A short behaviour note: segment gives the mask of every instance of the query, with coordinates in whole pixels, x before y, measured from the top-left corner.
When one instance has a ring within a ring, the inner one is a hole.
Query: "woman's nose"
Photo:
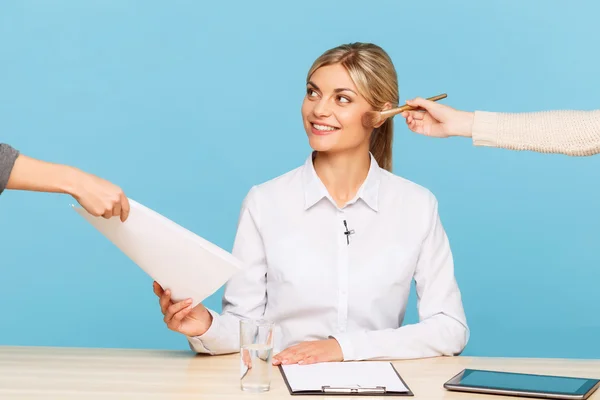
[[[313,112],[315,116],[320,117],[326,117],[331,115],[331,110],[329,105],[327,101],[325,100],[319,100],[315,105],[313,109]]]

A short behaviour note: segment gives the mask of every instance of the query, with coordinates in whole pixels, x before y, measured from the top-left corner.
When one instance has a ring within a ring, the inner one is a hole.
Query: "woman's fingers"
[[[189,308],[192,302],[190,298],[187,300],[183,301],[172,304],[167,308],[164,319],[166,323],[170,323],[172,319],[173,319],[175,315],[186,308]]]
[[[169,290],[167,289],[162,295],[159,300],[159,303],[161,308],[161,312],[166,315],[167,310],[171,303],[171,294]]]

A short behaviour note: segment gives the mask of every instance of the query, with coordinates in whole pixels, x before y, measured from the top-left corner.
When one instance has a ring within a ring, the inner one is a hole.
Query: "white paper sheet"
[[[371,361],[367,362],[328,362],[305,365],[300,365],[296,364],[282,366],[289,384],[292,391],[320,391],[323,386],[328,386],[337,388],[342,387],[356,387],[371,388],[379,386],[385,387],[387,391],[404,392],[409,392],[408,388],[402,382],[389,362],[382,362]]]
[[[173,302],[191,298],[195,306],[217,290],[242,267],[242,262],[228,252],[152,210],[129,198],[131,210],[128,218],[123,224],[118,217],[107,219],[93,216],[80,207],[72,206],[76,211],[105,236],[136,264],[165,289],[171,289]]]

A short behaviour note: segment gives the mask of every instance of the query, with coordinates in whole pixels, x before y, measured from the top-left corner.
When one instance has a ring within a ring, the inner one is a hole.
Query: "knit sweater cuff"
[[[472,138],[474,146],[487,146],[494,147],[498,145],[498,113],[481,111],[475,111],[474,116],[474,120],[472,130]]]

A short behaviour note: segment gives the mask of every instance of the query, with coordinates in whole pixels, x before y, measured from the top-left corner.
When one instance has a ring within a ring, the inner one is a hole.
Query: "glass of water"
[[[273,335],[273,323],[265,320],[257,320],[245,319],[240,321],[240,345],[241,367],[241,389],[245,391],[256,392],[264,392],[270,389],[272,371]]]

